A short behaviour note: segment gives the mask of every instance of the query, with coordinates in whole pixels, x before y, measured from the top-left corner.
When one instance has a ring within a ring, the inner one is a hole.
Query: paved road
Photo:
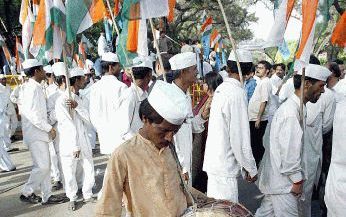
[[[21,150],[10,154],[17,167],[17,171],[6,173],[0,173],[0,217],[12,217],[16,216],[25,217],[62,217],[67,216],[90,217],[94,216],[94,210],[95,204],[83,204],[80,197],[76,212],[72,212],[67,209],[67,203],[56,205],[49,205],[45,206],[41,205],[34,205],[23,203],[19,199],[21,189],[28,178],[31,170],[31,160],[30,153],[25,145],[20,142],[16,142],[12,146],[17,147]],[[239,179],[239,201],[254,213],[257,208],[259,207],[262,196],[254,184],[249,184]],[[104,171],[107,161],[107,159],[99,154],[94,155],[95,171]],[[99,191],[102,184],[103,173],[96,172],[96,182],[94,190],[95,195]],[[318,211],[314,211],[314,216],[319,216]],[[63,194],[63,191],[59,191],[58,194]]]

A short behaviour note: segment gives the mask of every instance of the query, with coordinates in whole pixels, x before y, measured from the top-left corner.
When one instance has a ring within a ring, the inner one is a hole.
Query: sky
[[[249,8],[250,13],[251,12],[255,12],[255,15],[258,19],[257,23],[253,23],[250,25],[250,29],[252,30],[254,34],[254,38],[266,40],[269,34],[272,24],[273,26],[274,20],[273,15],[273,11],[269,10],[262,2],[257,2],[257,4]],[[285,39],[288,41],[291,40],[298,40],[299,38],[300,33],[301,29],[301,23],[300,21],[296,19],[291,17],[288,24],[285,35]]]

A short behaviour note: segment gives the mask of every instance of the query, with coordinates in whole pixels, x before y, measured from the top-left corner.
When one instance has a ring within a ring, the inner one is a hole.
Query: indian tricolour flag
[[[214,29],[211,34],[210,37],[210,47],[214,48],[217,43],[221,40],[221,36],[217,30],[215,29]]]
[[[337,45],[341,47],[346,47],[346,12],[344,12],[340,18],[333,31],[331,38],[331,42],[333,45]]]
[[[207,18],[204,22],[201,28],[202,37],[203,36],[205,36],[210,34],[212,29],[212,24],[213,20],[212,17],[207,17]]]
[[[120,17],[123,24],[122,31],[119,38],[119,42],[117,48],[117,53],[120,61],[122,65],[127,66],[132,65],[132,59],[137,56],[148,56],[147,37],[147,26],[146,19],[154,18],[159,17],[165,17],[169,15],[170,9],[169,4],[169,0],[124,0],[121,6]]]
[[[103,0],[66,0],[66,21],[67,27],[66,25],[67,42],[71,44],[76,40],[76,35],[84,31],[93,25],[93,24],[102,20],[106,14],[106,9]]]
[[[61,57],[62,50],[64,38],[65,23],[65,9],[64,5],[61,0],[47,0],[43,1],[40,1],[40,5],[36,21],[34,26],[33,39],[33,45],[29,51],[38,59],[49,61],[53,59],[60,59]]]
[[[270,31],[270,33],[266,41],[264,48],[273,47],[277,47],[282,45],[284,40],[284,36],[288,22],[291,16],[292,11],[296,0],[276,0],[276,7],[274,11],[274,23]]]
[[[318,5],[318,0],[303,0],[302,3],[302,28],[301,37],[298,49],[295,58],[296,56],[296,61],[294,65],[295,72],[296,71],[297,71],[308,65],[310,57],[313,51],[314,45],[314,38],[316,22],[316,16]]]
[[[33,27],[34,17],[30,8],[29,4],[29,0],[22,0],[21,6],[20,13],[19,21],[22,26],[22,44],[24,53],[26,57],[28,57],[29,51],[29,47],[32,39]]]

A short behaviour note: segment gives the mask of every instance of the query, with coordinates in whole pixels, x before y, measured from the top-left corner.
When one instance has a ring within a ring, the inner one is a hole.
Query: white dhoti
[[[4,138],[2,137],[0,137],[0,169],[6,171],[10,171],[16,168],[12,161],[9,154],[8,153],[5,149],[4,146]]]
[[[28,147],[32,156],[33,166],[30,176],[27,182],[24,186],[21,193],[25,196],[30,196],[35,190],[40,189],[42,194],[42,202],[46,202],[51,195],[50,169],[50,161],[49,146],[47,142],[39,141],[33,142],[27,142]]]
[[[55,142],[49,142],[49,149],[51,164],[51,171],[50,173],[53,180],[55,182],[61,181],[61,172],[60,174],[61,167],[59,157],[58,143],[57,145]]]
[[[217,199],[228,200],[237,203],[238,201],[238,185],[237,178],[225,177],[217,176],[208,173],[207,195],[209,197],[211,197]]]
[[[86,159],[84,158],[78,159],[70,157],[63,157],[62,155],[61,159],[61,163],[63,172],[64,175],[66,196],[71,200],[69,201],[76,201],[77,199],[77,193],[78,189],[77,180],[77,164],[80,163],[83,169],[83,175],[84,173],[82,190],[84,199],[89,199],[93,196],[92,189],[94,185],[95,181],[94,172],[94,167],[93,160],[91,159]]]
[[[96,131],[93,126],[90,126],[90,124],[87,128],[87,132],[88,136],[91,146],[92,149],[95,149],[96,141]]]
[[[298,217],[298,200],[293,194],[289,193],[287,194],[269,195],[265,195],[265,196],[262,201],[261,205],[257,210],[255,216],[258,217]]]

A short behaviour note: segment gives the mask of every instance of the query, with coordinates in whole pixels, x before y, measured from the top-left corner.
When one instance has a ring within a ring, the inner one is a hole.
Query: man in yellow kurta
[[[103,193],[96,207],[96,216],[115,216],[120,217],[122,212],[122,199],[124,193],[127,209],[127,213],[134,217],[164,216],[169,217],[181,216],[183,214],[191,200],[182,184],[181,174],[181,170],[177,163],[177,158],[173,156],[171,148],[174,134],[178,131],[188,114],[184,96],[175,88],[170,84],[161,81],[157,81],[147,99],[142,102],[140,106],[139,113],[144,125],[134,137],[117,148],[113,153],[108,163],[103,189]]]

